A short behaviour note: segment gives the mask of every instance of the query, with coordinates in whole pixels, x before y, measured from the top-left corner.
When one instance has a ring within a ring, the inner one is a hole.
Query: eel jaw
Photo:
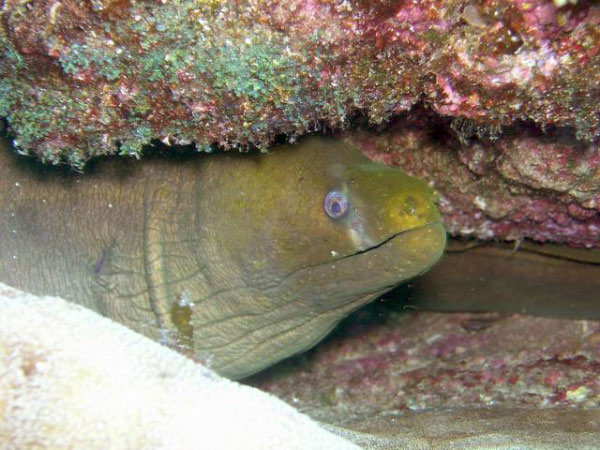
[[[379,243],[372,244],[368,247],[347,255],[342,256],[338,258],[334,259],[334,261],[352,257],[377,249],[385,245],[394,239],[400,236],[405,234],[414,232],[431,227],[442,227],[443,229],[443,224],[439,221],[433,221],[417,227],[404,230],[397,232],[378,242]],[[443,240],[442,249],[445,247],[445,237]],[[445,234],[445,228],[444,231]]]

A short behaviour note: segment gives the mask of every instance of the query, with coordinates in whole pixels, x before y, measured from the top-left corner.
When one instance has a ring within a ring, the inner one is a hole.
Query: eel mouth
[[[395,240],[395,239],[400,238],[409,234],[419,234],[420,231],[427,230],[433,230],[442,231],[443,239],[440,239],[439,246],[441,250],[440,255],[445,247],[446,241],[446,233],[443,224],[439,221],[432,221],[417,227],[404,230],[393,234],[381,241],[373,245],[366,248],[347,255],[342,256],[336,259],[336,261],[357,256],[366,253],[374,251],[383,247]],[[436,247],[435,242],[432,242],[433,246]]]
[[[422,274],[438,261],[443,254],[446,242],[446,230],[440,221],[432,221],[421,226],[398,232],[367,248],[308,268],[304,267],[293,275],[294,280],[299,278],[308,279],[319,287],[319,296],[322,300],[323,309],[345,308],[348,303],[352,303],[355,309],[375,297],[410,279]]]

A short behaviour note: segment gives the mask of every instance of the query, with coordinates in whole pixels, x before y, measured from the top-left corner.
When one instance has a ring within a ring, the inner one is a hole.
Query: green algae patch
[[[499,127],[521,119],[574,128],[579,139],[593,141],[600,133],[597,102],[600,68],[597,23],[599,5],[580,5],[576,16],[557,9],[548,10],[540,0],[521,6],[495,0],[486,0],[477,4],[462,0],[409,3],[375,2],[288,1],[274,4],[263,0],[235,2],[179,0],[167,2],[116,0],[81,2],[66,0],[49,7],[43,2],[9,2],[0,12],[0,115],[7,118],[20,152],[29,152],[49,161],[83,161],[97,154],[118,153],[139,157],[142,146],[154,138],[174,144],[196,142],[200,151],[215,143],[227,148],[268,147],[276,135],[297,136],[323,127],[342,128],[357,111],[378,125],[424,101],[439,115],[472,120],[479,126]],[[474,17],[490,25],[483,34]]]

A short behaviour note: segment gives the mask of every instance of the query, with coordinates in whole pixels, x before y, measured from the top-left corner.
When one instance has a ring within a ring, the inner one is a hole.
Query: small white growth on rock
[[[574,5],[577,4],[578,0],[554,0],[554,2],[555,6],[559,8],[565,6],[570,3]]]
[[[478,195],[478,196],[475,197],[474,202],[474,203],[479,209],[484,210],[487,208],[487,204],[486,200],[482,197]]]
[[[581,402],[587,399],[590,392],[590,389],[584,386],[581,386],[576,388],[567,390],[566,394],[566,398],[570,401],[577,403]]]

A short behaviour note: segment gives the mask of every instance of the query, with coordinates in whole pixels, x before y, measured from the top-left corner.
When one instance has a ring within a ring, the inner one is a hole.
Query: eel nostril
[[[417,211],[417,202],[413,197],[409,195],[406,199],[403,206],[403,212],[406,214],[410,215],[414,215]]]

